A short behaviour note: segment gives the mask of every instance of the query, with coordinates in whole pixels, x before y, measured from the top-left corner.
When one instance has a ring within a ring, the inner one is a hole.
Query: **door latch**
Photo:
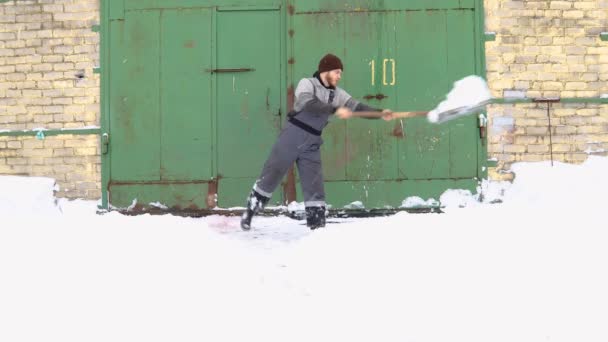
[[[252,72],[256,70],[252,68],[218,68],[216,69],[208,69],[205,71],[212,73],[233,73]]]
[[[479,114],[478,118],[479,130],[480,137],[481,139],[485,139],[487,136],[487,119],[484,114]]]
[[[101,153],[104,155],[108,153],[109,147],[109,134],[107,133],[103,133],[101,137]]]

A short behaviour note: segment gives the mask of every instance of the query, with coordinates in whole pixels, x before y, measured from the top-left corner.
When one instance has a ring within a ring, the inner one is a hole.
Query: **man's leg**
[[[313,229],[325,226],[325,213],[326,207],[324,185],[324,180],[322,170],[320,144],[316,144],[309,147],[309,149],[302,153],[297,160],[298,170],[305,202],[307,222],[307,226]]]
[[[248,231],[251,227],[251,221],[254,215],[264,208],[272,196],[273,193],[297,158],[300,152],[299,143],[303,136],[297,127],[286,127],[281,133],[272,149],[270,154],[264,165],[260,176],[254,185],[252,190],[248,198],[246,210],[241,219],[241,228]]]

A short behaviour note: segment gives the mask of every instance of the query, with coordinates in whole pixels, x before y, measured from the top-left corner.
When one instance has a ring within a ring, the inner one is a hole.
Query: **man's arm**
[[[375,108],[361,102],[359,102],[355,107],[355,112],[364,112],[362,111],[369,112],[382,112],[382,109]]]
[[[350,96],[348,93],[344,92],[345,96],[348,97],[348,98],[343,106],[352,110],[350,111],[357,112],[382,112],[383,110],[368,105],[358,101]],[[365,117],[363,118],[375,120],[373,119],[379,119],[382,117],[378,116],[380,117]]]
[[[336,109],[333,105],[325,103],[320,100],[315,96],[314,91],[314,86],[310,80],[306,79],[302,79],[299,83],[296,89],[295,94],[296,101],[294,105],[295,112],[300,112],[304,111],[309,112],[313,114],[324,114],[329,115],[334,113]]]

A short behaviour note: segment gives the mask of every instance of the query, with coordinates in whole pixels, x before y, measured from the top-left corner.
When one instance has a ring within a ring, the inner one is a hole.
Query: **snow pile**
[[[46,215],[61,214],[54,195],[59,189],[54,180],[49,178],[37,177],[0,176],[0,216],[7,216],[30,215]]]
[[[7,217],[0,226],[0,341],[263,341],[372,341],[465,342],[510,341],[535,342],[608,341],[608,299],[608,233],[604,200],[608,191],[608,158],[592,157],[582,165],[523,163],[514,165],[516,180],[510,187],[502,183],[483,183],[484,202],[469,202],[476,197],[466,192],[448,191],[441,197],[448,207],[446,214],[410,214],[403,212],[389,217],[362,219],[329,219],[329,227],[312,232],[301,222],[284,217],[255,217],[251,232],[241,232],[238,217],[213,216],[202,218],[144,215],[131,218],[114,212],[95,216],[95,202],[59,200],[62,215],[34,215],[36,192],[48,199],[52,184],[29,178],[30,183],[3,189],[1,211],[13,210],[17,196],[24,196],[22,215]],[[421,199],[410,199],[406,204],[427,203]],[[5,185],[8,178],[0,176],[0,184]]]
[[[359,201],[355,201],[353,202],[348,204],[344,206],[344,209],[365,209],[363,202]]]
[[[589,156],[586,162],[580,165],[557,162],[552,167],[550,162],[520,163],[514,164],[511,169],[516,175],[514,183],[504,182],[483,181],[476,194],[460,189],[449,189],[440,196],[441,206],[447,208],[458,208],[482,206],[484,204],[503,203],[503,206],[541,209],[542,208],[563,208],[583,206],[590,208],[605,205],[608,192],[608,179],[604,176],[608,171],[608,158],[599,156]],[[414,198],[412,203],[416,203]]]
[[[401,208],[421,208],[434,207],[439,206],[439,202],[436,200],[431,198],[426,200],[426,201],[420,197],[416,196],[412,196],[407,198],[402,202]]]
[[[168,208],[167,206],[162,203],[158,201],[154,202],[149,203],[149,206],[160,209],[165,210],[169,209]]]
[[[80,199],[72,200],[61,198],[57,200],[57,204],[62,214],[73,218],[78,217],[88,217],[92,215],[97,212],[98,208],[101,204],[101,200],[97,201],[85,200]]]
[[[499,181],[483,180],[480,187],[479,186],[477,190],[478,196],[481,196],[481,198],[477,197],[477,199],[486,204],[502,203],[505,195],[508,190],[512,187],[512,183],[507,181]]]
[[[606,200],[608,192],[608,180],[606,176],[608,169],[608,158],[597,156],[589,156],[586,162],[580,165],[576,165],[557,162],[551,167],[550,162],[528,163],[519,163],[511,166],[516,176],[513,186],[505,193],[504,204],[514,206],[532,206],[536,208],[566,209],[571,208],[602,208],[606,206]]]
[[[447,190],[441,195],[440,200],[441,205],[445,208],[462,208],[467,207],[474,206],[479,204],[478,200],[478,196],[474,196],[469,190],[456,189],[454,190]]]
[[[458,189],[447,189],[439,198],[439,200],[432,198],[425,200],[417,196],[407,197],[399,208],[411,209],[434,207],[442,207],[444,211],[447,209],[474,207],[486,204],[503,203],[506,192],[512,187],[512,183],[504,181],[499,182],[484,180],[477,189],[475,195],[468,190]]]
[[[300,202],[292,201],[288,206],[288,211],[291,212],[304,212],[305,210],[305,206],[304,202]]]
[[[454,87],[447,96],[446,100],[442,102],[434,109],[428,113],[427,117],[429,122],[436,123],[439,119],[439,113],[458,108],[474,106],[492,98],[491,93],[485,80],[478,76],[468,76],[454,83]]]

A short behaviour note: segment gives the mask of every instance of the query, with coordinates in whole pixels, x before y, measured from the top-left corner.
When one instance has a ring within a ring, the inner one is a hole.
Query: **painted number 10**
[[[396,64],[394,59],[383,59],[382,66],[382,79],[383,85],[388,86],[386,85],[394,86],[396,83]],[[375,85],[376,75],[375,76],[376,68],[376,61],[372,60],[369,64],[371,68],[371,83],[373,87]],[[391,77],[390,82],[387,81],[387,66],[389,63],[391,66],[391,73],[390,71]]]

